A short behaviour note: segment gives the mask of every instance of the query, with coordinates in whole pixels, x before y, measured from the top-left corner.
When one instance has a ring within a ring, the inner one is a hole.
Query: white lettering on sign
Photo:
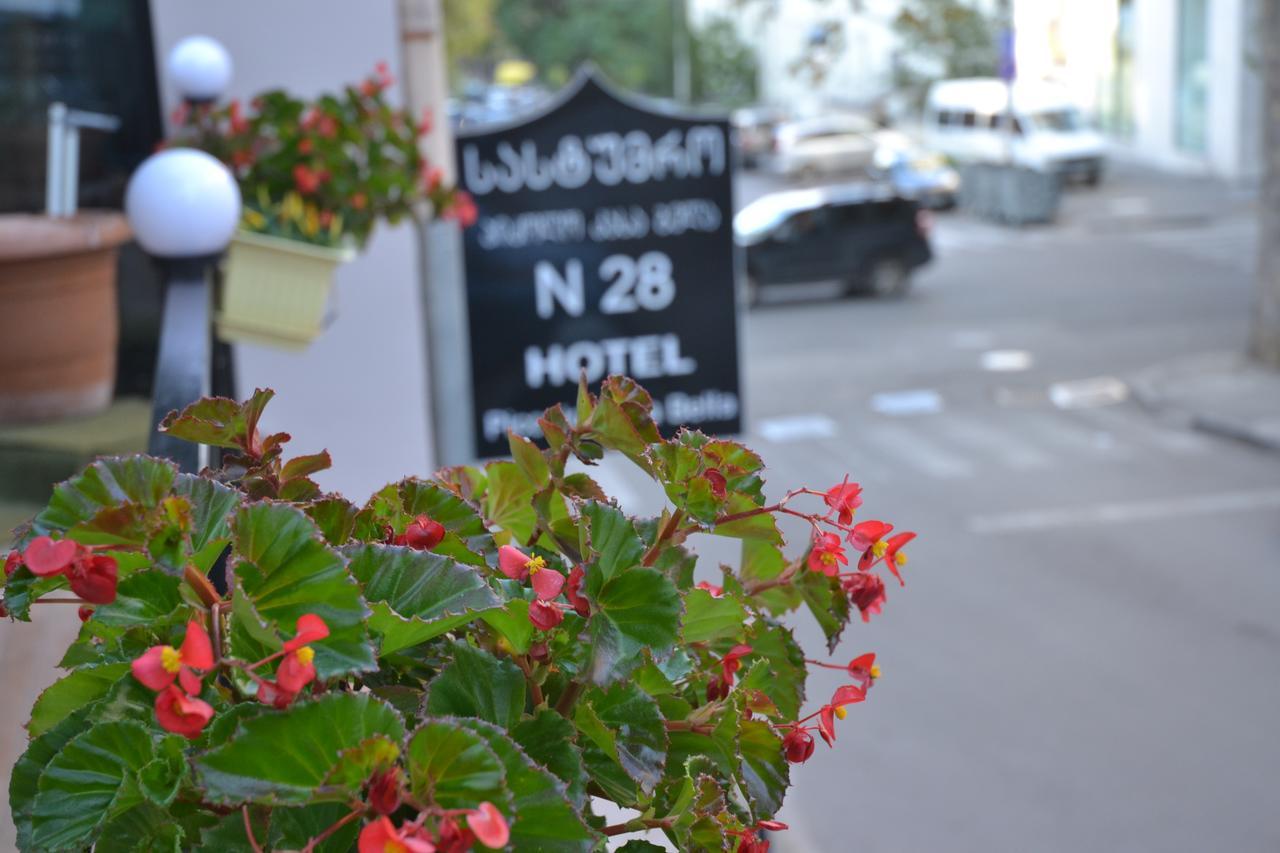
[[[510,194],[526,190],[538,192],[554,186],[567,189],[577,189],[593,178],[606,187],[623,183],[642,184],[652,181],[724,174],[727,166],[727,143],[722,129],[715,125],[695,125],[685,130],[672,129],[655,140],[645,131],[633,130],[624,134],[613,132],[589,135],[585,139],[573,133],[561,136],[553,151],[540,151],[535,140],[522,140],[518,145],[505,141],[497,142],[493,159],[483,158],[476,143],[466,144],[462,150],[463,174],[466,189],[474,195],[483,196],[495,191]]]
[[[708,421],[733,419],[739,415],[740,402],[736,393],[714,389],[706,389],[695,394],[671,392],[662,400],[654,399],[654,418],[658,426],[680,424],[690,425]],[[529,411],[517,411],[503,408],[487,409],[482,413],[482,429],[485,439],[492,442],[502,440],[509,429],[527,437],[538,438],[543,435],[538,420],[544,414],[543,410]],[[565,414],[572,422],[575,411],[571,405],[565,408]]]
[[[564,209],[526,212],[513,216],[502,214],[482,217],[476,222],[478,244],[484,249],[515,248],[551,243],[577,242],[583,240],[587,233],[584,212],[578,209]]]
[[[597,382],[607,374],[624,374],[639,380],[668,376],[681,376],[693,374],[697,368],[695,359],[681,354],[679,338],[674,333],[609,339],[598,341],[578,341],[567,345],[551,344],[544,349],[538,346],[526,347],[524,359],[526,384],[530,388],[555,387],[577,382],[581,372],[585,371],[587,383]]]
[[[576,259],[570,259],[566,264],[566,273],[562,277],[553,264],[547,261],[540,261],[535,264],[534,272],[536,311],[540,318],[547,319],[553,316],[557,301],[570,316],[581,316],[585,307],[585,298],[582,263]]]
[[[601,262],[598,271],[599,280],[608,286],[599,303],[600,312],[607,314],[633,313],[640,310],[659,311],[669,306],[675,298],[676,290],[670,257],[662,251],[645,252],[637,260],[622,254],[610,255]],[[537,261],[534,266],[535,311],[540,319],[550,319],[553,315],[557,304],[572,317],[582,316],[585,306],[585,295],[582,263],[577,258],[566,261],[564,275],[549,261]]]

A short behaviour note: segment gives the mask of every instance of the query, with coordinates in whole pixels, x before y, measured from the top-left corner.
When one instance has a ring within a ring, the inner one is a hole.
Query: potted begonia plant
[[[428,162],[420,150],[421,137],[430,131],[429,117],[419,119],[387,102],[386,91],[393,83],[383,62],[371,77],[338,93],[307,101],[276,89],[255,97],[246,111],[237,100],[217,109],[210,105],[183,106],[176,117],[179,130],[169,144],[199,147],[219,158],[234,172],[241,190],[243,214],[240,228],[229,249],[217,320],[220,335],[227,340],[255,340],[287,346],[305,346],[322,331],[334,269],[363,248],[377,222],[397,223],[407,217],[437,215],[457,218],[465,225],[474,220],[475,210],[469,196],[443,184],[441,170]]]
[[[164,420],[167,433],[224,448],[224,467],[193,476],[147,455],[101,459],[55,488],[48,506],[19,532],[5,563],[4,609],[22,621],[47,604],[76,605],[85,624],[62,660],[67,674],[39,697],[27,726],[31,743],[13,771],[9,800],[23,850],[420,851],[484,850],[587,851],[622,842],[626,852],[657,849],[638,834],[661,831],[679,851],[767,851],[794,765],[809,759],[819,738],[832,747],[849,708],[865,700],[879,673],[874,654],[830,658],[852,614],[868,620],[885,602],[885,573],[899,581],[910,534],[877,520],[856,521],[862,490],[847,479],[766,499],[761,458],[738,443],[687,431],[661,438],[646,393],[630,380],[611,376],[594,395],[581,386],[574,418],[555,406],[540,420],[548,447],[511,435],[511,459],[442,470],[433,480],[408,479],[384,487],[361,507],[321,490],[309,476],[330,464],[326,453],[283,459],[284,434],[262,435],[258,421],[272,393],[258,390],[247,402],[207,398]],[[670,503],[657,517],[629,518],[585,471],[608,449],[623,454],[661,486]],[[742,540],[742,562],[709,581],[686,542],[696,532]],[[810,611],[827,638],[827,656],[804,651],[781,617],[802,607]],[[808,667],[838,669],[844,682],[830,696],[806,697]],[[789,555],[776,519],[784,515],[804,520],[804,547]],[[225,551],[226,595],[205,576]],[[592,808],[594,800],[612,801],[626,817],[609,822]]]

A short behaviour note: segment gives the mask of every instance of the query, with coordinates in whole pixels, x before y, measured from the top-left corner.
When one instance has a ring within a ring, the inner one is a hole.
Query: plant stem
[[[222,599],[207,577],[198,570],[195,565],[189,563],[184,568],[183,578],[192,588],[205,605],[211,608]]]
[[[570,682],[561,695],[556,703],[555,710],[563,716],[568,717],[570,712],[584,688],[584,684],[579,681],[575,680]]]
[[[636,818],[622,823],[606,826],[601,830],[602,834],[610,837],[650,829],[663,829],[670,828],[673,819],[669,818],[657,819]]]
[[[662,546],[675,533],[683,516],[683,510],[677,508],[662,529],[651,547],[645,554],[641,562],[641,566],[650,567],[657,560]]]
[[[364,810],[357,808],[330,826],[319,835],[309,840],[307,844],[303,849],[302,853],[313,853],[315,847],[326,840],[344,826],[361,815]]]
[[[263,853],[263,850],[256,840],[253,829],[248,804],[242,807],[243,819],[247,838],[254,853]]]
[[[715,728],[709,724],[699,723],[693,723],[687,720],[668,720],[663,722],[667,731],[683,731],[706,735],[711,735]]]

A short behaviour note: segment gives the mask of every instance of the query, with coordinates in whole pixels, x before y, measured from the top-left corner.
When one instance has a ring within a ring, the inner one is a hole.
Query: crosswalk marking
[[[865,440],[879,450],[898,460],[902,464],[928,476],[946,479],[971,477],[975,472],[975,466],[968,458],[944,448],[928,435],[924,426],[917,422],[897,421],[891,424],[878,424],[858,430],[856,434],[860,440]]]
[[[946,436],[977,452],[997,459],[1010,468],[1018,470],[1034,470],[1049,467],[1054,464],[1054,458],[1032,443],[1027,441],[1010,429],[992,430],[991,422],[964,415],[954,415],[945,419],[941,425]]]
[[[1050,509],[977,516],[970,518],[968,525],[972,532],[982,534],[1003,534],[1118,523],[1123,524],[1167,518],[1266,510],[1280,508],[1280,490],[1272,489],[1138,501],[1108,503],[1079,507]]]

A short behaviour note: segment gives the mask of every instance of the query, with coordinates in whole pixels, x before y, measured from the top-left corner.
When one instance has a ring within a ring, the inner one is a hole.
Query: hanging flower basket
[[[329,303],[334,271],[338,265],[355,257],[354,247],[326,247],[304,242],[241,231],[234,237],[229,250],[220,302],[216,317],[219,336],[225,341],[250,342],[293,348],[305,347],[321,333]]]

